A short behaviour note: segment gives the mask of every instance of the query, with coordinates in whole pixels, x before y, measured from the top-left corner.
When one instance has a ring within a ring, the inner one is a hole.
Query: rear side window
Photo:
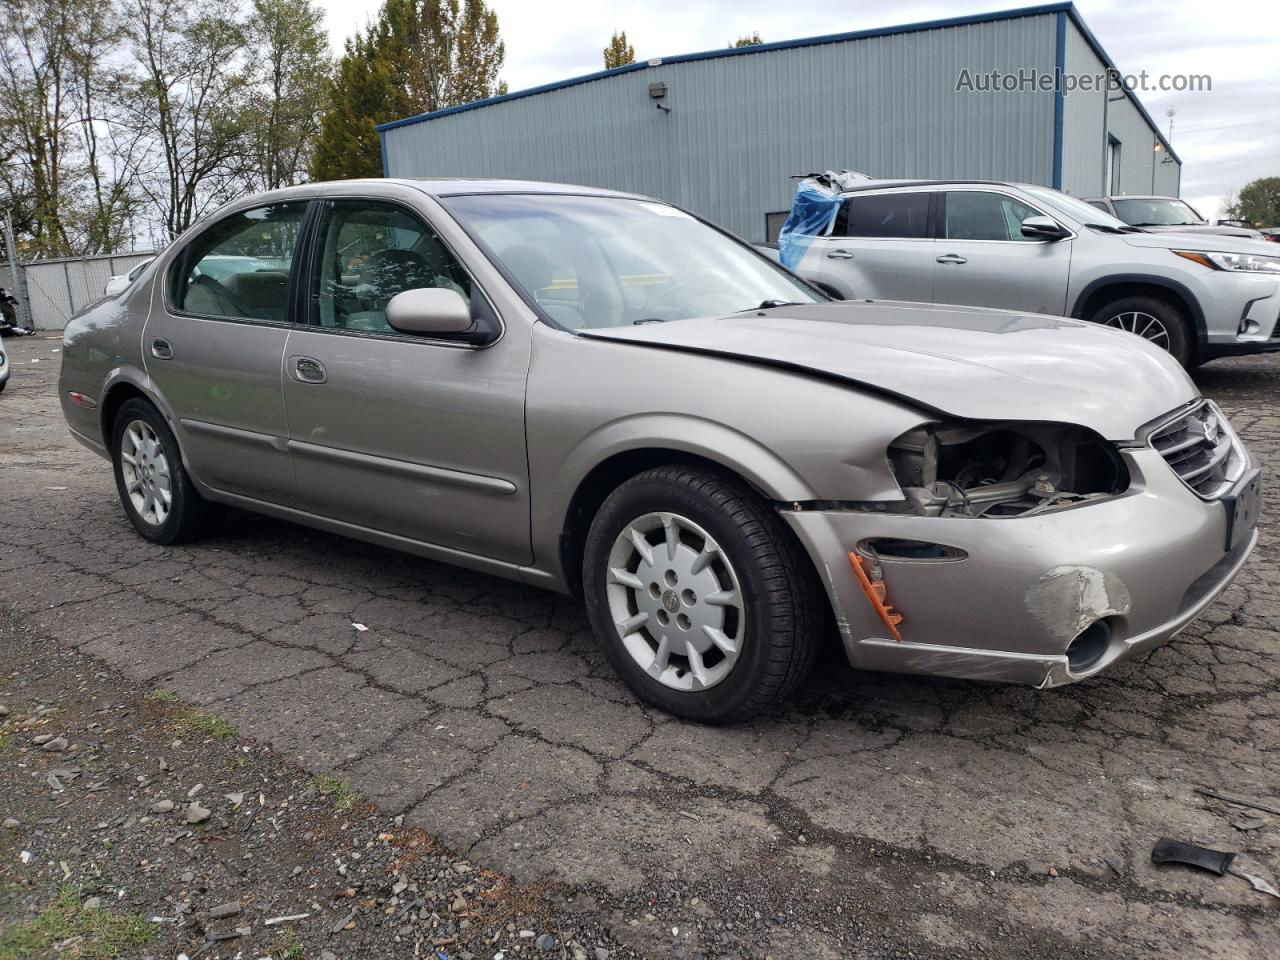
[[[1036,238],[1024,237],[1021,232],[1021,224],[1026,218],[1041,215],[1039,211],[1007,195],[978,191],[956,191],[945,194],[944,238],[954,240],[1016,241],[1035,242]]]
[[[406,290],[421,288],[450,288],[470,302],[472,282],[466,271],[433,230],[415,216],[397,205],[366,200],[330,201],[320,229],[320,250],[314,265],[310,286],[309,323],[324,328],[382,334],[396,334],[386,319],[386,306],[394,296]]]
[[[880,238],[924,238],[928,236],[928,215],[931,195],[926,192],[851,196],[840,207],[832,232],[832,236]]]
[[[289,275],[293,254],[299,238],[307,204],[303,201],[256,207],[224,218],[193,240],[184,253],[175,260],[170,277],[171,301],[177,310],[191,314],[287,324]]]

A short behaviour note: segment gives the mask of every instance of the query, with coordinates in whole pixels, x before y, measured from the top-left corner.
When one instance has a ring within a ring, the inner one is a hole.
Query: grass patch
[[[9,736],[13,729],[13,725],[12,721],[6,721],[0,724],[0,750],[8,749],[9,744]]]
[[[177,694],[173,691],[165,688],[157,688],[146,695],[146,699],[156,703],[169,704],[173,704],[177,703],[179,699]]]
[[[304,946],[297,938],[297,933],[290,932],[283,941],[272,948],[269,953],[270,960],[301,960],[304,954]]]
[[[349,813],[357,807],[362,801],[361,795],[344,780],[329,774],[318,774],[310,779],[309,786],[317,791],[321,795],[332,800],[335,811],[341,814]]]
[[[155,927],[138,914],[112,912],[101,908],[86,910],[81,908],[80,893],[75,887],[62,887],[54,901],[32,919],[0,934],[0,960],[25,960],[56,955],[64,960],[112,960],[131,948],[145,945],[156,935]]]
[[[188,707],[176,713],[168,722],[168,727],[173,734],[183,739],[193,739],[199,735],[222,741],[233,740],[237,734],[235,727],[228,721],[200,708]]]

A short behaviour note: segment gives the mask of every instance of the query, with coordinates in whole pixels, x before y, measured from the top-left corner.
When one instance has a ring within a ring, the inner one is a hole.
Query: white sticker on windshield
[[[661,216],[674,217],[692,219],[688,214],[674,207],[665,204],[641,202],[641,206]]]

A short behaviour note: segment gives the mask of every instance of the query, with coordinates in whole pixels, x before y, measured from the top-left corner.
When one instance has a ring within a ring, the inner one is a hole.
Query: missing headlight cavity
[[[1129,477],[1115,447],[1085,428],[1056,424],[1005,422],[929,424],[906,433],[891,445],[889,455],[895,476],[905,495],[909,511],[925,516],[1000,518],[1036,515],[1119,494],[1128,487]]]

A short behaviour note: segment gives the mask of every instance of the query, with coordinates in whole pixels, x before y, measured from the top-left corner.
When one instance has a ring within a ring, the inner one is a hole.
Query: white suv
[[[1131,331],[1164,348],[1187,367],[1224,355],[1280,350],[1280,256],[1265,242],[1204,234],[1150,233],[1131,226],[1085,202],[1049,188],[1007,182],[861,180],[841,191],[834,216],[818,236],[788,237],[785,227],[781,248],[783,264],[838,298],[906,300],[980,306],[1075,317]]]

